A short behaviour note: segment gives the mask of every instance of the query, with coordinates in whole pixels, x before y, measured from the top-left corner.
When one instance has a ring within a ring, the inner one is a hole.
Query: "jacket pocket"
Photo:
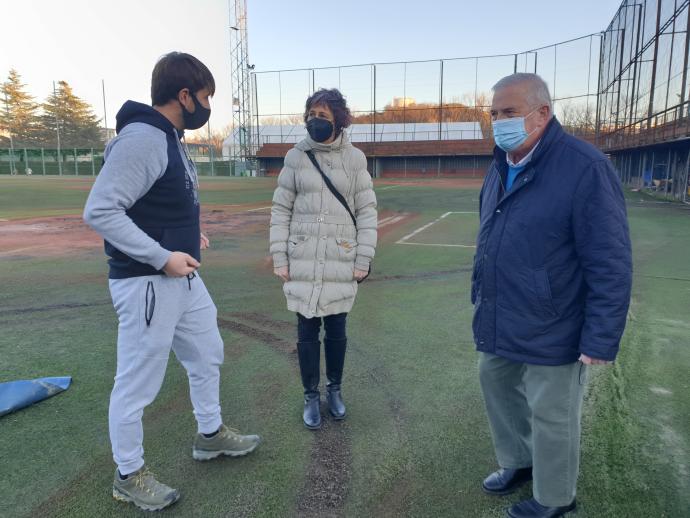
[[[548,274],[545,268],[534,269],[534,277],[536,294],[541,307],[549,316],[560,316],[555,306],[551,290]]]
[[[294,259],[299,259],[303,257],[305,250],[308,236],[304,235],[294,235],[289,237],[287,245],[287,254],[289,258]]]
[[[479,272],[480,272],[481,265],[478,258],[480,254],[475,254],[473,261],[473,269],[471,279],[471,302],[474,306],[477,303],[480,284]]]
[[[472,320],[472,329],[474,338],[478,342],[480,341],[481,329],[481,313],[482,309],[481,304],[481,292],[475,295],[476,302],[477,303],[473,302],[474,306],[474,310]]]
[[[346,261],[354,261],[356,257],[357,249],[357,243],[355,240],[344,238],[336,238],[336,242],[338,250],[338,256],[341,260]]]

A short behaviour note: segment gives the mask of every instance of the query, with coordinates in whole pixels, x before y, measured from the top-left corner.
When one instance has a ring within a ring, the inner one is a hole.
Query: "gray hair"
[[[530,107],[545,105],[549,106],[552,117],[553,115],[553,106],[548,86],[544,80],[539,75],[532,73],[514,73],[499,80],[492,88],[494,92],[502,88],[524,83],[528,83],[528,94],[527,101]]]

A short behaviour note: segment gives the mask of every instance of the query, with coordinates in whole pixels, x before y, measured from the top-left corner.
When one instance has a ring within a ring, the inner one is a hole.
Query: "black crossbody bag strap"
[[[312,151],[309,150],[305,152],[314,166],[320,174],[329,190],[335,197],[346,209],[352,219],[354,225],[357,226],[356,219],[347,202],[340,192],[335,187],[330,180],[324,173],[320,167]],[[371,269],[371,263],[367,275],[361,280],[356,282],[360,283],[369,276]]]
[[[337,190],[330,180],[324,173],[320,167],[312,151],[310,150],[305,152],[312,163],[321,175],[326,185],[330,191],[335,197],[345,208],[349,214],[352,219],[354,225],[356,226],[356,219],[347,202],[340,192]]]

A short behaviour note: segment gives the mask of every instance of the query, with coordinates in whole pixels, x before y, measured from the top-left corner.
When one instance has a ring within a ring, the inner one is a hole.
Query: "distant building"
[[[394,97],[391,106],[394,108],[399,108],[408,107],[417,103],[414,98],[406,97]]]
[[[436,123],[402,123],[368,124],[353,124],[346,131],[353,143],[368,142],[399,142],[449,140],[478,140],[483,138],[480,122],[445,122],[441,124]],[[299,142],[307,136],[306,128],[302,125],[260,125],[258,129],[258,143],[257,140],[257,127],[252,127],[252,147],[256,149],[266,144],[293,144]],[[224,159],[229,159],[239,152],[239,133],[236,129],[234,134],[225,139],[222,152]]]

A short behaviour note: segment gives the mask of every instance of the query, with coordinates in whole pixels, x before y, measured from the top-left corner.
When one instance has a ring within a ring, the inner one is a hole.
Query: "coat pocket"
[[[552,316],[560,316],[556,308],[552,295],[548,274],[545,268],[540,268],[533,271],[534,272],[535,289],[540,305],[547,315]]]
[[[308,236],[304,235],[291,235],[288,240],[287,247],[287,254],[289,258],[294,259],[299,259],[303,257],[305,252],[306,246],[305,246],[308,240]]]
[[[473,270],[471,278],[471,302],[474,306],[478,301],[478,296],[480,285],[480,274],[479,276],[481,265],[479,262],[479,254],[475,254],[473,261]]]
[[[336,238],[336,242],[338,251],[338,256],[340,260],[349,262],[355,260],[357,252],[357,243],[355,240],[346,238]]]

